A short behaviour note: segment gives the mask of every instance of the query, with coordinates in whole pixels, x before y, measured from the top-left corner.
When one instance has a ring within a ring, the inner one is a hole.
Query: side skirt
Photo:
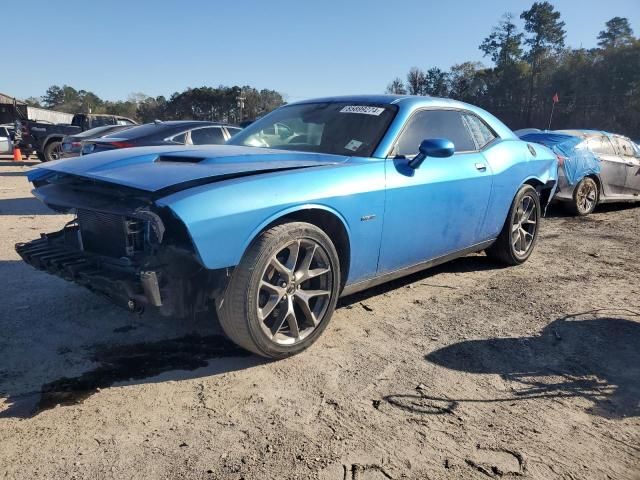
[[[631,203],[640,201],[640,195],[632,194],[622,194],[620,195],[612,195],[604,196],[604,195],[599,198],[598,204],[609,203]]]
[[[486,249],[494,243],[496,239],[492,239],[455,252],[407,267],[387,273],[381,275],[370,279],[351,284],[347,284],[341,293],[341,297],[347,296],[390,281],[442,264],[454,259]]]

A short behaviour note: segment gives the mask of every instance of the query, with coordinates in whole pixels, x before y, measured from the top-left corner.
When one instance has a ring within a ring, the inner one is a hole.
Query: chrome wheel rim
[[[585,213],[591,211],[595,205],[597,194],[596,188],[594,183],[590,182],[582,182],[578,190],[576,197],[578,207],[582,213]]]
[[[283,345],[292,345],[300,342],[310,335],[324,319],[330,303],[333,284],[333,275],[328,254],[320,244],[310,239],[299,239],[289,243],[270,258],[261,275],[257,298],[257,316],[263,331],[273,342]]]
[[[518,256],[523,256],[527,254],[531,247],[535,238],[538,220],[538,213],[536,203],[533,197],[529,195],[525,195],[520,202],[516,211],[512,225],[512,235],[511,239],[513,248],[515,252]]]

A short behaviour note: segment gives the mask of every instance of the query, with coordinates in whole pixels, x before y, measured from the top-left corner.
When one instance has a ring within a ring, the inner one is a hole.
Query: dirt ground
[[[188,322],[128,314],[80,287],[35,270],[20,261],[12,245],[60,228],[69,217],[52,213],[31,196],[25,176],[29,163],[0,162],[0,478],[271,479],[310,478],[338,480],[531,478],[536,479],[640,479],[640,206],[604,206],[587,218],[571,218],[554,208],[544,223],[536,251],[527,263],[517,268],[500,268],[482,255],[474,255],[342,301],[330,325],[318,343],[302,355],[273,363],[244,353],[225,340],[211,318]]]

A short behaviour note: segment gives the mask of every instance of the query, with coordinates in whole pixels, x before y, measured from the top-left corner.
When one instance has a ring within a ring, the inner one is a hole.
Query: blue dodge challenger
[[[339,297],[479,250],[505,264],[518,265],[529,258],[536,242],[542,210],[552,194],[557,177],[557,158],[545,146],[520,141],[499,119],[476,107],[452,100],[408,96],[352,96],[309,100],[281,107],[234,136],[225,145],[203,147],[167,146],[124,149],[42,164],[28,174],[36,197],[57,211],[76,213],[74,219],[57,232],[42,235],[40,239],[16,245],[17,252],[31,265],[87,287],[136,313],[150,307],[165,315],[180,317],[215,309],[225,333],[239,345],[262,356],[277,358],[297,353],[312,344],[326,328]]]

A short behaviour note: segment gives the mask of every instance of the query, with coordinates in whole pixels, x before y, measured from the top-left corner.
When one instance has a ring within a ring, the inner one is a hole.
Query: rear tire
[[[518,191],[513,201],[502,230],[493,245],[486,250],[487,255],[492,259],[511,266],[522,264],[528,259],[534,249],[538,234],[538,230],[541,214],[540,200],[536,189],[530,185],[525,184]]]
[[[340,265],[337,252],[332,242],[325,232],[313,225],[301,222],[292,222],[275,226],[260,234],[249,247],[236,267],[218,310],[219,321],[226,335],[236,344],[256,354],[270,358],[281,358],[299,353],[314,343],[327,326],[335,309],[340,287]]]
[[[49,142],[44,149],[44,161],[51,161],[58,160],[62,151],[62,141],[53,141]]]
[[[569,203],[565,204],[570,213],[580,216],[585,216],[593,212],[598,203],[599,195],[598,186],[595,180],[590,177],[585,177],[575,186],[573,193],[573,200]]]

